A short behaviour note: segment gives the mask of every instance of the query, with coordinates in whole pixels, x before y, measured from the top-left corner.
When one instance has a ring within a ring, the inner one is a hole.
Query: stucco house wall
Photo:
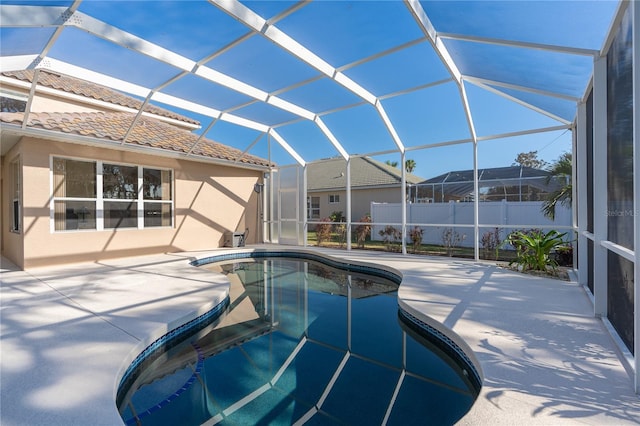
[[[367,214],[371,214],[371,202],[386,203],[402,202],[402,191],[400,187],[388,187],[386,188],[374,188],[360,189],[356,191],[352,191],[352,221],[359,221],[361,217]]]
[[[257,228],[257,194],[253,189],[255,183],[261,183],[263,173],[259,171],[139,153],[59,142],[28,137],[24,137],[2,158],[2,194],[9,193],[9,162],[19,155],[22,162],[22,225],[20,233],[9,232],[10,204],[5,198],[2,203],[2,254],[24,269],[48,265],[84,261],[96,261],[109,258],[188,250],[211,249],[222,245],[224,232],[249,230],[248,244],[254,242]],[[51,220],[51,176],[50,165],[52,156],[66,157],[172,169],[174,184],[174,225],[170,227],[139,229],[123,229],[52,231]]]
[[[378,188],[352,188],[351,193],[352,204],[351,219],[353,222],[357,222],[365,215],[370,213],[370,208],[371,202],[378,202],[382,203],[386,202],[393,203],[401,202],[402,193],[399,187],[380,187]],[[346,217],[346,190],[342,189],[341,190],[308,192],[308,197],[320,197],[320,219],[326,218],[336,211],[341,211]],[[339,195],[340,203],[329,203],[329,195]]]

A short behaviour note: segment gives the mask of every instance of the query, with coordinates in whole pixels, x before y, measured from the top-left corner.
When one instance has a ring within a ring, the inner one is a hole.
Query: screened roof
[[[45,69],[102,84],[198,121],[205,137],[281,164],[304,163],[326,157],[401,152],[419,148],[486,140],[510,134],[570,129],[578,103],[588,87],[594,60],[606,46],[608,29],[625,3],[610,1],[328,1],[306,2],[270,1],[22,1],[4,0],[0,6],[0,71]]]
[[[496,168],[478,169],[478,183],[480,188],[514,187],[521,191],[523,186],[529,186],[547,192],[557,190],[565,183],[566,177],[552,175],[549,171],[525,166],[511,166]],[[450,196],[461,198],[472,195],[474,191],[474,170],[463,170],[459,171],[451,171],[418,183],[417,186],[433,187],[431,195],[436,190],[442,193],[443,199],[445,193]]]
[[[478,181],[507,181],[534,178],[541,178],[545,179],[552,174],[545,170],[522,166],[511,166],[498,168],[478,169]],[[454,183],[465,182],[474,182],[474,170],[462,170],[460,171],[453,171],[431,178],[419,183],[426,184]]]

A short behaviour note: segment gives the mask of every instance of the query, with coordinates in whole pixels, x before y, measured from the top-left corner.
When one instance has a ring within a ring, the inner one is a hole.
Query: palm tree
[[[572,184],[571,180],[572,174],[572,153],[563,153],[547,170],[551,173],[547,178],[547,184],[554,178],[560,179],[564,180],[564,184],[558,189],[553,191],[547,195],[547,199],[543,202],[542,211],[545,216],[553,220],[555,219],[555,210],[558,203],[566,207],[570,207],[572,203]]]
[[[385,163],[386,164],[392,167],[394,167],[394,168],[398,166],[398,162],[396,161],[386,160]]]
[[[411,159],[407,159],[405,162],[405,168],[406,172],[411,173],[415,170],[416,164],[415,160]]]

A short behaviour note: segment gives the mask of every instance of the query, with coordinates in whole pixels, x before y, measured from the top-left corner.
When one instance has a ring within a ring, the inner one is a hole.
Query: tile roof
[[[135,118],[135,114],[123,112],[101,112],[79,113],[29,113],[27,128],[44,129],[64,133],[115,141],[122,141],[127,131]],[[188,154],[200,136],[164,122],[143,116],[136,124],[127,139],[126,144],[145,146]],[[238,163],[262,166],[270,166],[269,162],[261,158],[247,154],[242,156],[242,151],[207,139],[203,137],[191,152],[192,154],[222,160],[235,161],[241,157]],[[24,113],[5,113],[0,113],[0,122],[9,124],[22,125]]]
[[[401,170],[369,157],[353,157],[351,160],[351,184],[352,188],[358,188],[376,186],[382,186],[399,185],[401,182]],[[345,172],[346,164],[345,160],[340,157],[332,159],[308,164],[307,171],[308,190],[326,190],[346,187],[346,179]],[[406,178],[407,183],[415,184],[424,180],[423,178],[407,173]]]
[[[135,109],[139,109],[142,106],[143,102],[110,88],[91,82],[64,75],[53,73],[49,71],[41,70],[38,79],[38,85],[109,103]],[[153,105],[147,104],[143,111],[150,113],[199,126],[200,122],[196,120]],[[35,72],[35,70],[30,70],[12,71],[2,72],[1,75],[32,83]]]

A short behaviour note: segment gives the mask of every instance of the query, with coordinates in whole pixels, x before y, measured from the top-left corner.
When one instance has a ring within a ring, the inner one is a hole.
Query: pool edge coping
[[[323,259],[335,264],[344,265],[347,269],[354,266],[383,272],[394,275],[399,279],[398,290],[402,285],[404,274],[397,269],[383,264],[351,259],[346,259],[312,250],[290,247],[281,249],[275,248],[248,248],[228,249],[210,252],[188,258],[183,265],[198,269],[201,265],[227,260],[252,258],[251,253],[263,253],[265,258],[275,253],[284,258],[287,254],[296,253],[305,255],[306,260]],[[209,302],[190,312],[159,327],[145,339],[140,341],[131,350],[116,374],[113,393],[115,407],[119,416],[119,411],[116,402],[117,395],[123,380],[134,362],[154,344],[168,335],[175,330],[214,310],[223,303],[229,295],[230,283],[224,274],[216,272],[202,270],[206,273],[224,277],[227,282],[225,290],[217,295],[214,301]],[[462,357],[464,361],[470,362],[480,383],[480,391],[484,382],[484,375],[481,365],[470,346],[454,331],[426,314],[414,308],[403,299],[398,291],[397,299],[399,308],[442,335],[460,349],[453,347],[445,340],[435,335],[443,344],[447,345]],[[432,333],[429,329],[425,331]]]

